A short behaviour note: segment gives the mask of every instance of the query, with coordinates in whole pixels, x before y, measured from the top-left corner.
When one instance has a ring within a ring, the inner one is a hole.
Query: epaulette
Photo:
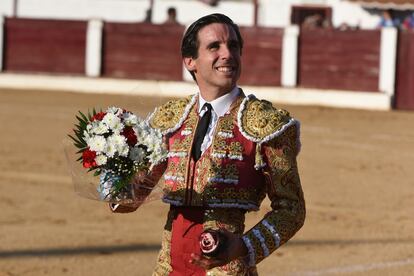
[[[298,153],[300,148],[299,133],[299,122],[289,116],[291,115],[286,110],[280,109],[276,109],[269,101],[256,99],[254,95],[250,95],[245,98],[240,106],[237,119],[238,119],[238,124],[241,134],[247,139],[257,143],[256,146],[255,163],[254,167],[258,170],[265,167],[266,165],[261,152],[261,145],[272,140],[281,135],[291,126],[295,125],[297,128],[297,136],[296,138],[298,147],[297,151]]]
[[[159,129],[163,135],[173,132],[180,128],[196,101],[196,95],[192,95],[185,98],[180,99],[176,100],[172,100],[155,109],[155,110],[150,116],[148,120],[149,124],[152,128]]]
[[[280,135],[286,129],[290,126],[299,123],[291,117],[288,111],[281,109],[277,109],[273,107],[271,102],[264,100],[260,100],[254,97],[254,95],[249,95],[243,100],[238,113],[238,125],[241,132],[247,139],[260,144],[267,142]]]

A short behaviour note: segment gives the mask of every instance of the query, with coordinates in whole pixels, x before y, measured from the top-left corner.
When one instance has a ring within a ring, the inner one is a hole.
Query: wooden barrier
[[[240,84],[251,85],[281,86],[281,58],[283,34],[283,29],[277,28],[270,28],[244,27],[240,29],[245,44],[242,55],[242,76],[240,80]]]
[[[397,60],[396,83],[395,106],[398,109],[403,109],[414,110],[414,31],[404,31],[399,33],[398,48]]]
[[[80,21],[48,20],[13,18],[6,18],[5,23],[4,70],[11,72],[41,72],[54,73],[77,74],[84,74],[85,70],[85,56],[86,22]]]
[[[7,72],[59,73],[73,75],[84,75],[88,64],[92,67],[90,76],[98,76],[120,78],[177,81],[183,81],[183,68],[180,51],[181,40],[185,26],[157,25],[142,23],[109,23],[89,24],[92,32],[87,32],[87,22],[77,21],[6,18],[4,24],[4,37],[3,70]],[[390,41],[381,36],[381,30],[367,30],[343,31],[327,29],[308,30],[300,29],[298,52],[297,86],[305,88],[375,92],[384,93],[392,97],[394,90],[393,78],[389,92],[381,88],[380,69],[393,68],[395,59],[382,53],[386,51],[381,42]],[[242,57],[242,74],[240,85],[281,86],[283,40],[284,42],[284,30],[279,28],[249,27],[240,27],[245,42]],[[414,109],[414,82],[411,77],[414,72],[414,32],[403,32],[399,39],[395,103],[397,108]],[[286,51],[283,62],[296,65],[296,49],[286,58]],[[283,66],[284,74],[293,73],[287,69],[295,70],[296,66]],[[88,52],[91,63],[86,64],[86,42],[90,46]],[[295,87],[297,74],[291,74],[292,84],[288,87]]]
[[[102,73],[106,77],[132,78],[139,79],[174,80],[178,81],[182,80],[183,70],[180,49],[181,40],[184,30],[184,26],[156,25],[140,23],[135,24],[127,23],[105,23],[104,27]]]
[[[301,29],[299,45],[298,85],[302,87],[313,88],[364,91],[378,91],[380,55],[380,48],[381,32],[378,30],[370,30],[344,31],[324,29],[311,30]]]

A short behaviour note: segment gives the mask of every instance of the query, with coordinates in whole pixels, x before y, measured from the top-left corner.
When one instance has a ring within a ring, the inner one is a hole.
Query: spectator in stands
[[[341,31],[351,30],[352,29],[350,25],[345,22],[344,22],[340,24],[337,29]]]
[[[414,11],[413,13],[406,17],[403,22],[402,27],[402,28],[407,30],[410,29],[414,29]]]
[[[152,23],[152,9],[147,9],[146,14],[146,16],[143,22],[146,23]]]
[[[304,20],[301,26],[302,27],[308,29],[327,28],[331,27],[330,24],[330,22],[325,18],[323,18],[321,14],[312,14],[314,15],[307,16]]]
[[[392,11],[390,10],[384,10],[381,17],[380,21],[377,27],[379,28],[386,27],[399,27],[401,24],[400,20],[397,18],[394,19],[392,16]]]
[[[337,30],[343,31],[354,30],[358,30],[362,27],[360,27],[360,22],[358,22],[358,24],[354,26],[352,26],[345,22],[341,23],[337,28]]]
[[[177,20],[176,18],[177,14],[176,8],[172,7],[169,7],[167,11],[167,20],[163,23],[166,24],[174,25],[178,25],[180,24]]]

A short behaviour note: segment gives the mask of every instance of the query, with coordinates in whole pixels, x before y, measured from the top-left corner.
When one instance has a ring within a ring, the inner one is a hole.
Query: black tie
[[[212,108],[211,104],[207,103],[205,103],[203,107],[204,109],[206,106],[207,110],[203,116],[200,120],[198,124],[194,138],[193,148],[192,151],[192,155],[195,161],[196,161],[200,158],[201,154],[201,144],[202,144],[208,128],[211,118],[211,112]]]

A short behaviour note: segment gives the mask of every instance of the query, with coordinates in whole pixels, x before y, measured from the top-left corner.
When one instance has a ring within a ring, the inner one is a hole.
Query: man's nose
[[[220,58],[223,59],[230,59],[232,57],[232,53],[228,46],[227,45],[220,47]]]

